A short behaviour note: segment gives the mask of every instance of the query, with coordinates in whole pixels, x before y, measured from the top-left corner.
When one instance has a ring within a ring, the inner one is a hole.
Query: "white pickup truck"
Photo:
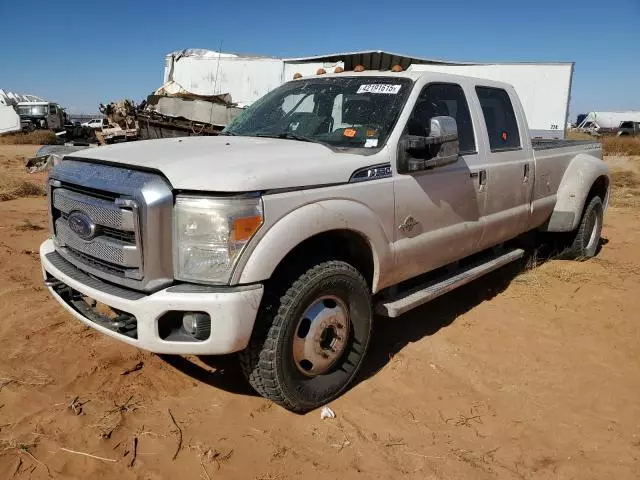
[[[135,142],[75,152],[65,157],[50,173],[49,199],[51,236],[39,249],[46,283],[53,296],[80,321],[118,340],[158,353],[210,355],[238,352],[243,371],[257,392],[288,409],[303,412],[326,403],[344,391],[359,370],[368,347],[375,313],[394,317],[524,255],[519,240],[529,231],[553,232],[567,244],[567,255],[582,259],[596,254],[609,193],[609,177],[598,142],[532,141],[519,99],[510,84],[430,72],[362,72],[319,75],[287,82],[248,108],[217,137],[189,137]]]

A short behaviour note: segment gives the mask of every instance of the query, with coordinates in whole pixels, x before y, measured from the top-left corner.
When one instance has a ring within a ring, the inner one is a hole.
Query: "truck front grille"
[[[138,221],[138,209],[136,203],[126,201],[126,206],[117,198],[110,200],[91,195],[85,191],[81,193],[68,188],[61,187],[52,189],[52,214],[54,221],[54,233],[60,247],[88,263],[104,266],[109,265],[108,272],[130,278],[141,278],[143,273],[143,254],[140,240],[140,233],[137,229]],[[95,224],[95,234],[89,238],[82,238],[74,229],[68,218],[74,212],[82,213]]]
[[[145,292],[153,292],[173,283],[172,252],[172,222],[173,194],[167,181],[156,173],[129,169],[125,167],[103,164],[75,157],[67,157],[50,171],[49,193],[50,225],[57,252],[66,260],[89,275],[123,287]]]

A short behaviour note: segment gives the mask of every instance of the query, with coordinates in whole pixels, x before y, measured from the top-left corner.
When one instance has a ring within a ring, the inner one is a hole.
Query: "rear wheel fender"
[[[606,203],[608,195],[609,175],[608,168],[604,162],[598,158],[585,154],[578,154],[571,162],[567,168],[560,183],[557,194],[557,199],[549,221],[542,230],[553,232],[574,231],[580,223],[585,205],[593,188],[600,176],[606,178],[605,194],[602,200],[606,208]]]

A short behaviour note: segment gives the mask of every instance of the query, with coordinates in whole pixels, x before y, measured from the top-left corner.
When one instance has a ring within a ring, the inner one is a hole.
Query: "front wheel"
[[[574,233],[571,243],[564,256],[571,259],[584,260],[593,257],[596,253],[599,245],[603,221],[603,214],[604,210],[602,200],[599,196],[594,196],[589,202],[584,210],[581,221],[577,229]]]
[[[239,355],[242,369],[254,389],[263,396],[292,411],[304,412],[325,404],[342,393],[354,378],[360,367],[369,343],[372,320],[371,296],[366,281],[354,267],[342,261],[329,261],[314,266],[290,283],[284,295],[278,300],[263,302],[249,346]]]

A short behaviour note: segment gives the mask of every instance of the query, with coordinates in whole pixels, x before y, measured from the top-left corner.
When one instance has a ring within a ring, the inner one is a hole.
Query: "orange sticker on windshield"
[[[367,129],[366,136],[369,137],[375,137],[377,133],[375,129]]]
[[[503,131],[501,136],[503,141],[506,142],[508,137],[508,133]]]
[[[357,135],[357,131],[355,129],[351,128],[348,128],[344,130],[343,134],[345,137],[352,138],[356,136]]]

